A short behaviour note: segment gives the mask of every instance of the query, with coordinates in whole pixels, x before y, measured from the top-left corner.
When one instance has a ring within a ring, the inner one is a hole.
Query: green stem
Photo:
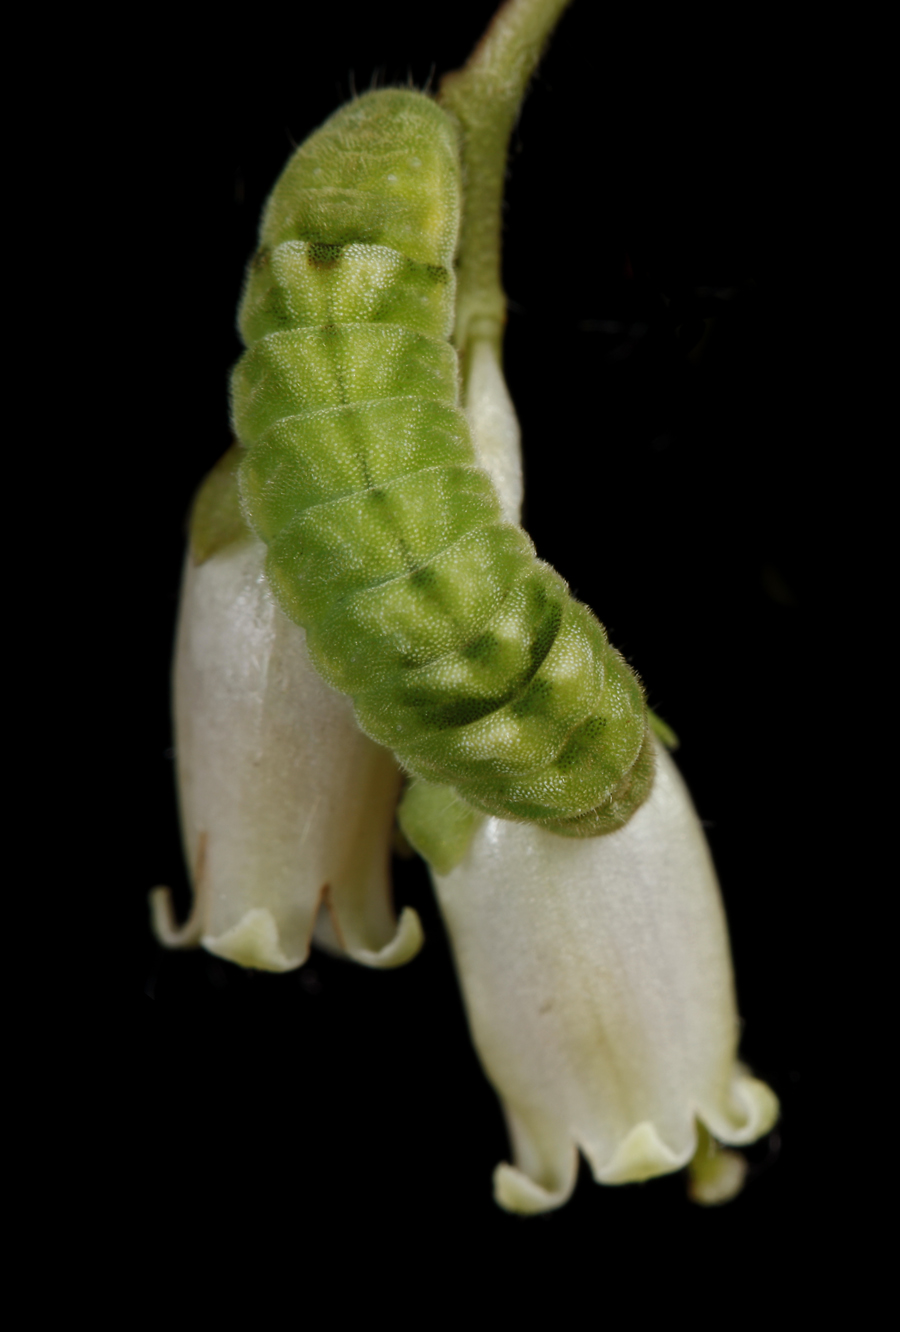
[[[508,0],[498,11],[464,67],[443,77],[438,101],[459,119],[463,134],[464,205],[458,262],[457,316],[454,340],[467,369],[466,353],[474,339],[490,341],[499,361],[506,316],[506,299],[501,280],[502,199],[509,139],[527,87],[549,37],[570,0]]]

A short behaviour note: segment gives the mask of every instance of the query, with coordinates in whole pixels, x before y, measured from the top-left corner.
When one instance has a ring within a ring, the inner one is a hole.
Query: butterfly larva
[[[571,597],[565,582],[536,555],[524,531],[503,520],[490,477],[478,467],[466,419],[458,404],[458,365],[450,337],[454,319],[454,259],[461,205],[456,123],[432,100],[417,92],[395,89],[367,93],[339,110],[292,156],[264,211],[258,252],[250,264],[238,324],[248,349],[236,366],[232,383],[235,430],[247,452],[241,466],[241,491],[248,520],[268,546],[267,576],[286,614],[306,629],[312,661],[331,684],[352,696],[361,727],[419,777],[454,786],[469,803],[494,815],[534,822],[568,835],[598,835],[622,825],[650,791],[653,759],[641,686],[589,609]]]

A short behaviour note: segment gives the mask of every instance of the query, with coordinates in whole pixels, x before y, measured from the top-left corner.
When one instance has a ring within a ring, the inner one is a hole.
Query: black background
[[[408,968],[376,974],[319,955],[287,977],[248,973],[203,953],[165,953],[149,937],[145,892],[163,881],[187,907],[173,783],[168,681],[187,510],[196,484],[230,442],[226,375],[240,351],[233,316],[262,203],[291,149],[352,92],[378,82],[424,82],[463,61],[493,9],[473,1],[442,13],[340,4],[307,14],[288,7],[234,27],[136,24],[118,36],[124,59],[91,90],[95,131],[84,169],[112,186],[111,224],[96,243],[112,259],[109,289],[96,313],[115,347],[124,309],[141,311],[116,349],[108,452],[128,503],[118,506],[109,539],[129,560],[108,562],[103,605],[113,609],[104,747],[114,781],[86,824],[87,839],[103,846],[98,909],[109,933],[90,964],[108,986],[110,1022],[126,1024],[103,1058],[113,1092],[100,1117],[117,1139],[117,1189],[162,1231],[170,1264],[187,1263],[198,1229],[229,1235],[236,1250],[253,1232],[275,1232],[300,1255],[340,1243],[501,1264],[549,1260],[588,1281],[639,1250],[662,1262],[740,1264],[758,1273],[789,1268],[791,1235],[805,1215],[811,1125],[809,968],[813,922],[839,876],[821,800],[820,661],[827,601],[842,580],[826,489],[832,464],[822,436],[841,415],[810,353],[820,315],[801,199],[816,187],[816,140],[797,83],[800,37],[662,20],[650,9],[614,15],[587,0],[575,0],[534,83],[512,143],[503,274],[510,303],[505,369],[523,428],[527,526],[540,552],[596,611],[683,742],[678,757],[708,831],[728,910],[744,1031],[741,1054],[783,1101],[779,1128],[752,1151],[748,1189],[727,1208],[702,1210],[686,1203],[681,1175],[625,1188],[597,1188],[584,1167],[575,1197],[562,1212],[522,1222],[492,1204],[490,1171],[508,1153],[499,1109],[469,1042],[445,939],[420,862],[396,862],[395,896],[421,912],[428,943]]]

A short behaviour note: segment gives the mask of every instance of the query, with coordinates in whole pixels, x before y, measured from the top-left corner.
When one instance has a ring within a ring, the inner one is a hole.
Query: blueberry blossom
[[[324,683],[309,663],[304,632],[285,617],[269,589],[263,568],[265,546],[247,533],[239,519],[233,485],[233,454],[228,454],[210,476],[195,506],[191,547],[184,573],[174,669],[176,759],[183,840],[194,888],[194,907],[186,924],[176,925],[167,888],[156,889],[151,900],[156,935],[166,946],[201,946],[242,966],[274,971],[292,970],[306,962],[314,930],[322,943],[366,965],[385,968],[406,962],[421,947],[422,933],[417,914],[408,907],[396,921],[391,903],[389,867],[395,808],[402,778],[393,756],[358,730],[349,700]],[[231,526],[222,517],[221,495],[235,518]]]
[[[738,1192],[744,1176],[741,1158],[716,1151],[714,1143],[747,1144],[769,1131],[778,1113],[773,1093],[737,1063],[738,1023],[725,919],[707,841],[676,766],[660,742],[653,791],[624,828],[604,837],[565,839],[533,826],[488,817],[481,822],[461,862],[446,874],[433,872],[435,888],[451,940],[474,1043],[504,1108],[514,1160],[496,1167],[495,1199],[509,1211],[541,1212],[565,1203],[575,1183],[579,1148],[600,1184],[627,1183],[678,1170],[695,1160],[691,1192],[698,1202],[720,1202]]]

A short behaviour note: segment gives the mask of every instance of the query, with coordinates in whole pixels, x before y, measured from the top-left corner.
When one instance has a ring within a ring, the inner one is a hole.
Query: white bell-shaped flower
[[[715,1143],[747,1144],[768,1131],[778,1114],[776,1096],[737,1063],[738,1024],[726,924],[710,852],[685,786],[670,756],[659,743],[657,774],[651,794],[625,827],[608,836],[570,840],[531,826],[489,817],[481,823],[461,864],[434,881],[451,940],[475,1045],[505,1110],[515,1163],[498,1165],[494,1196],[506,1209],[530,1214],[564,1204],[575,1184],[579,1148],[598,1182],[616,1185],[678,1170],[696,1158],[692,1194],[699,1202],[722,1202],[740,1189],[744,1163],[732,1153],[717,1154]]]
[[[362,734],[355,721],[350,700],[325,684],[309,662],[304,631],[286,619],[270,592],[264,572],[265,546],[247,535],[196,564],[189,554],[183,584],[174,673],[176,752],[183,838],[194,885],[194,908],[186,924],[176,925],[167,888],[154,889],[151,901],[156,936],[167,946],[201,946],[240,965],[273,971],[293,970],[306,960],[315,928],[317,942],[369,966],[392,967],[408,961],[422,945],[422,932],[417,913],[407,907],[396,921],[391,901],[389,859],[401,774],[391,754]]]

